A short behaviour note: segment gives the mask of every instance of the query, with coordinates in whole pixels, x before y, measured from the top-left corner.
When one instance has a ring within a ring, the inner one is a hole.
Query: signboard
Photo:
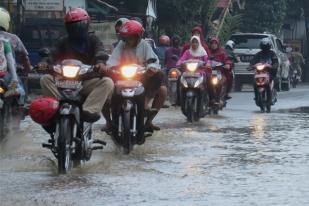
[[[25,10],[32,11],[63,11],[64,5],[64,0],[24,0],[24,2]]]

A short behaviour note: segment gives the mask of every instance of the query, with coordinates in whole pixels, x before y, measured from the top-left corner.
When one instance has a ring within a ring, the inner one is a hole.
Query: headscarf
[[[177,35],[173,35],[171,39],[171,46],[178,48],[180,43],[180,37]]]
[[[189,50],[190,54],[194,57],[199,57],[207,55],[207,53],[201,44],[201,40],[200,40],[199,36],[192,36],[190,41],[191,45],[190,43],[190,48]],[[198,42],[198,44],[199,44],[197,49],[195,50],[192,49],[192,42],[195,38]]]

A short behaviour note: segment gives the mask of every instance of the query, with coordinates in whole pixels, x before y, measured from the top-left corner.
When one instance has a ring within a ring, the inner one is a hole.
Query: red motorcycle
[[[277,92],[275,88],[274,87],[274,82],[270,77],[270,73],[269,71],[272,67],[272,65],[265,63],[259,63],[255,65],[249,70],[255,70],[254,81],[255,101],[257,106],[261,108],[261,112],[265,112],[265,107],[267,112],[271,112],[271,106],[274,105],[277,100]]]

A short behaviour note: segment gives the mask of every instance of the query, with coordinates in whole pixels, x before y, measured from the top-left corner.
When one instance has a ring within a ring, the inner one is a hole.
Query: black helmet
[[[260,43],[260,49],[263,51],[269,51],[271,48],[271,42],[269,38],[263,38]]]

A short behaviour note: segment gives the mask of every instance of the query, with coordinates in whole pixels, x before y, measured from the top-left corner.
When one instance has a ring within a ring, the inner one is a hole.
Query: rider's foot
[[[112,127],[110,123],[106,123],[106,124],[102,126],[101,131],[104,132],[108,133],[112,132]]]
[[[156,126],[151,123],[149,123],[145,125],[145,130],[146,132],[150,132],[159,131],[160,129],[160,127]]]
[[[94,113],[92,113],[88,111],[83,111],[82,114],[82,120],[86,122],[92,123],[98,121],[100,118],[100,114]]]
[[[232,98],[231,96],[227,94],[225,97],[226,100],[228,100]]]

